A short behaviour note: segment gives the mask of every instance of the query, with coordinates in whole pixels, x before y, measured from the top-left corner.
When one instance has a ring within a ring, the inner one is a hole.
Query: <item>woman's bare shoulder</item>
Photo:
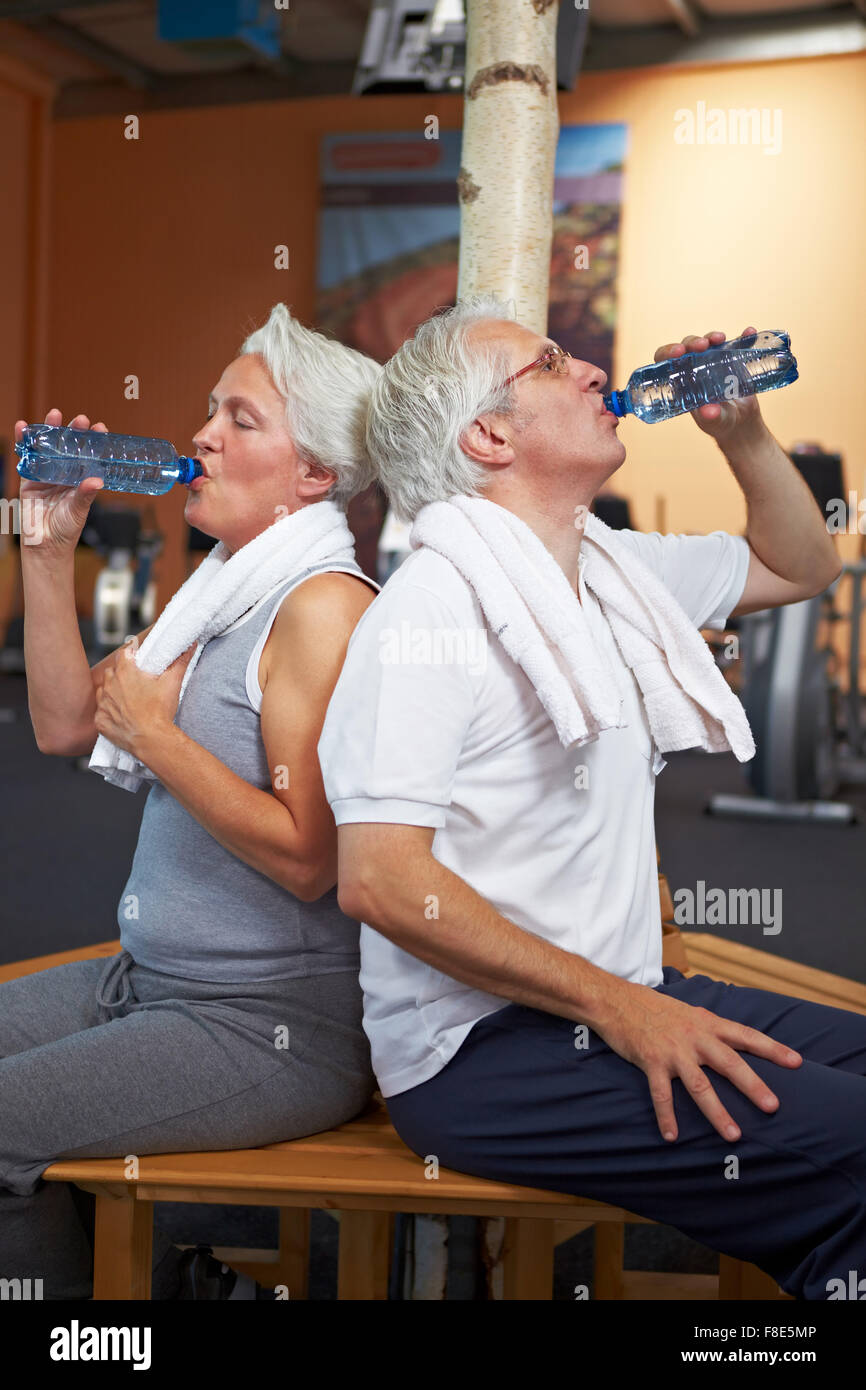
[[[325,640],[330,629],[336,641],[342,638],[348,625],[353,628],[377,595],[373,588],[357,576],[346,572],[330,571],[311,576],[291,590],[281,603],[264,646],[260,666],[260,683],[262,690],[274,658],[290,651],[304,642]]]

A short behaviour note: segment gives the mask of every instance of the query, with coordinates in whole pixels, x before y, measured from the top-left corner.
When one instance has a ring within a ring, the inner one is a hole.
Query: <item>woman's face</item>
[[[226,544],[233,553],[281,517],[321,498],[328,490],[334,475],[323,468],[300,460],[286,422],[285,401],[277,391],[261,356],[252,353],[242,355],[227,366],[208,399],[208,420],[192,439],[204,473],[190,485],[184,515],[187,522]]]

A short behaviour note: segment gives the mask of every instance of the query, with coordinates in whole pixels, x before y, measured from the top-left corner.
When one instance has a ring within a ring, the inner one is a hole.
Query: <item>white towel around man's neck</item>
[[[354,558],[354,542],[344,511],[333,501],[325,499],[280,518],[232,554],[220,540],[170,600],[134,656],[141,670],[157,676],[195,642],[196,650],[188,663],[179,694],[178,705],[207,641],[220,634],[276,586],[307,567],[324,562],[344,563]],[[138,759],[99,734],[88,767],[113,784],[135,792],[143,781],[156,781],[153,773]]]
[[[457,494],[451,500],[427,504],[416,516],[409,539],[413,549],[426,545],[451,561],[474,590],[487,623],[533,685],[565,748],[592,740],[609,728],[623,727],[621,694],[609,662],[598,648],[577,595],[559,565],[533,530],[509,510],[486,499]],[[716,665],[709,648],[669,589],[596,517],[588,513],[581,543],[585,584],[597,597],[621,654],[638,683],[654,741],[661,752],[698,746],[710,752],[732,751],[740,762],[753,758],[755,747],[745,710]]]

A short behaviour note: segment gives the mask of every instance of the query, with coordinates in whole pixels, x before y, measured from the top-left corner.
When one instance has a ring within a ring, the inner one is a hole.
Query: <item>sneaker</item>
[[[275,1301],[275,1292],[260,1285],[248,1275],[234,1270],[214,1258],[212,1246],[200,1244],[182,1252],[178,1265],[180,1288],[176,1298],[180,1300],[244,1300]]]

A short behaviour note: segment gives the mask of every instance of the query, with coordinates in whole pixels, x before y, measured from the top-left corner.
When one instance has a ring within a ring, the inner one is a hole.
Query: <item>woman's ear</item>
[[[299,461],[297,491],[299,497],[308,498],[319,497],[331,490],[337,478],[335,471],[315,462],[306,461]]]
[[[500,416],[486,415],[475,419],[464,431],[460,439],[461,448],[471,458],[478,463],[492,467],[503,466],[514,461],[515,451],[506,426]]]

